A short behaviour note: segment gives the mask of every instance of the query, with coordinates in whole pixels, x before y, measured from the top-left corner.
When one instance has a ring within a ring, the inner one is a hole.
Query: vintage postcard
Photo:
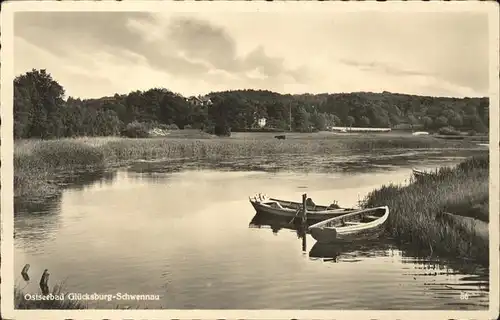
[[[499,10],[493,2],[259,2],[245,1],[175,2],[21,1],[1,4],[1,319],[393,319],[493,319],[498,317],[499,229]]]

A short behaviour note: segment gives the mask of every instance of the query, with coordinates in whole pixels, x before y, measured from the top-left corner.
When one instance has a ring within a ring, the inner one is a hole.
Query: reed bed
[[[16,197],[31,198],[38,198],[55,195],[60,191],[54,180],[54,174],[60,171],[68,171],[103,168],[105,164],[104,154],[96,147],[84,143],[67,140],[60,141],[34,141],[21,143],[19,147],[15,146],[13,163],[14,165],[14,191]]]
[[[363,202],[364,207],[388,205],[391,211],[387,224],[387,233],[398,240],[443,256],[452,256],[475,260],[480,263],[488,265],[489,249],[488,239],[479,237],[472,232],[451,225],[439,219],[439,213],[448,212],[464,216],[476,218],[483,221],[488,221],[489,187],[489,171],[488,167],[489,161],[488,155],[469,159],[452,169],[442,169],[425,179],[413,182],[406,186],[392,185],[385,185],[367,195]]]
[[[257,135],[259,134],[230,138],[199,139],[185,138],[156,138],[136,139],[112,137],[85,137],[46,141],[38,140],[24,140],[15,142],[14,159],[14,187],[16,197],[40,197],[44,195],[53,195],[58,192],[57,185],[53,183],[55,173],[62,171],[79,171],[93,169],[102,169],[106,167],[123,164],[136,160],[171,159],[229,159],[237,157],[248,157],[282,155],[312,155],[328,155],[337,153],[341,150],[373,151],[379,149],[417,149],[470,147],[467,142],[446,141],[429,137],[407,136],[313,134],[292,134],[288,140],[276,140],[272,134]]]

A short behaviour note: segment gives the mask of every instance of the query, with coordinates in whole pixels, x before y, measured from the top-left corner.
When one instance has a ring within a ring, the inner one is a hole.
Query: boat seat
[[[267,203],[269,205],[276,208],[283,209],[284,209],[279,202],[273,201],[271,201]]]
[[[346,221],[345,224],[348,225],[358,225],[362,223],[358,222],[354,222]]]
[[[379,217],[370,215],[366,215],[365,218],[375,220],[381,218]]]

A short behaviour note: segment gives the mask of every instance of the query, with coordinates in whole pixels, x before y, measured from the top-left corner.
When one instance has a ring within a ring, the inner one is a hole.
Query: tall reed
[[[460,228],[455,228],[438,218],[439,214],[446,211],[452,213],[475,218],[488,222],[489,184],[488,156],[481,156],[466,160],[455,168],[451,169],[443,168],[429,177],[412,183],[406,186],[392,185],[385,185],[367,195],[363,202],[364,207],[388,205],[391,210],[387,224],[387,233],[399,240],[438,254],[449,255],[471,259],[487,264],[489,255],[488,240]]]

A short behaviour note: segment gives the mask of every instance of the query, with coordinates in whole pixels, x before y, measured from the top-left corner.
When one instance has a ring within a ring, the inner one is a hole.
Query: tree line
[[[289,131],[306,132],[326,130],[333,126],[380,127],[399,129],[437,131],[442,130],[487,133],[489,121],[489,98],[455,98],[420,96],[385,92],[381,93],[364,92],[329,94],[281,94],[264,90],[236,90],[210,93],[201,100],[190,99],[164,88],[155,88],[145,91],[138,91],[95,99],[66,98],[64,88],[45,70],[33,70],[18,76],[14,79],[14,138],[41,138],[46,139],[62,137],[128,135],[142,128],[193,128],[219,135],[229,135],[231,131]]]

